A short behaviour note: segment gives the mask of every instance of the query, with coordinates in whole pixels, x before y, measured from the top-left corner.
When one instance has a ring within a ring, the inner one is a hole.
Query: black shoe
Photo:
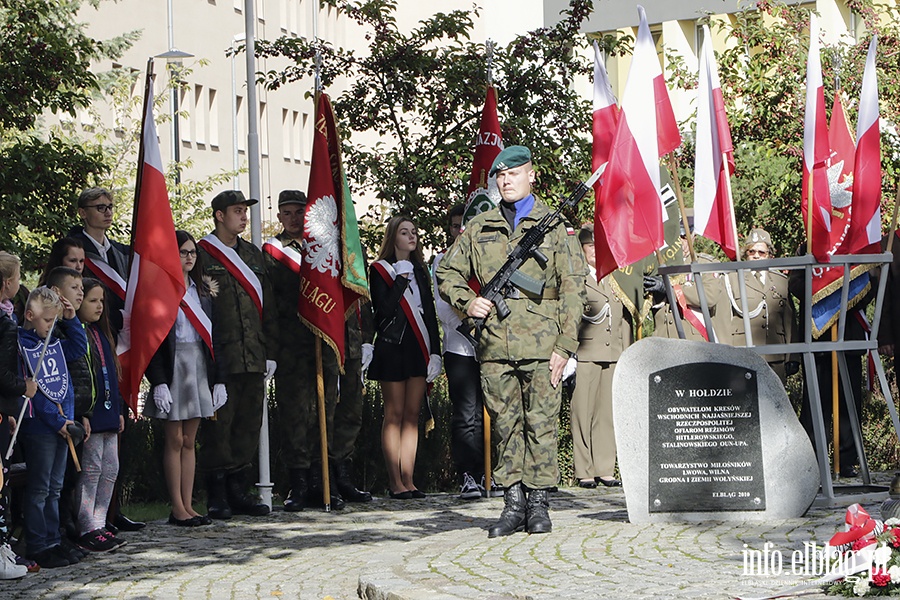
[[[411,496],[414,499],[423,499],[427,497],[427,495],[423,492],[417,489],[412,489],[414,490],[410,490]]]
[[[372,501],[372,496],[370,492],[359,490],[352,481],[352,461],[348,459],[343,461],[335,461],[335,470],[337,482],[337,488],[345,502],[363,503]]]
[[[168,523],[174,525],[184,527],[195,527],[201,525],[200,517],[196,517],[192,516],[187,519],[179,519],[175,518],[173,513],[170,513],[168,519]]]
[[[257,498],[246,491],[247,485],[245,478],[245,470],[236,472],[226,475],[226,484],[227,500],[233,514],[241,514],[251,516],[264,516],[269,514],[270,508],[265,504],[258,502]]]
[[[840,477],[845,478],[855,478],[859,476],[859,472],[857,468],[850,466],[852,467],[841,468],[840,473]]]
[[[208,515],[211,519],[226,520],[231,518],[233,513],[226,498],[226,494],[225,483],[226,479],[224,471],[214,471],[209,474],[207,482],[208,510]]]
[[[516,532],[521,531],[525,528],[526,520],[526,500],[524,490],[520,481],[506,488],[504,499],[504,508],[501,513],[499,520],[489,529],[488,537],[491,538],[510,535]]]
[[[67,558],[58,552],[59,546],[55,546],[36,553],[30,556],[29,558],[38,564],[42,568],[49,568],[47,569],[58,568],[68,566],[72,563]]]
[[[114,535],[119,533],[119,529],[113,524],[109,522],[106,523],[105,531],[108,531]]]
[[[291,488],[289,493],[283,504],[285,512],[297,512],[301,511],[307,506],[308,498],[308,469],[290,469],[289,473],[291,484]]]
[[[412,492],[408,491],[404,491],[395,493],[396,492],[389,491],[389,496],[391,499],[404,500],[413,499]]]
[[[55,547],[58,554],[67,559],[70,565],[79,564],[86,554],[78,549],[74,548],[72,544],[67,540],[64,542],[61,540],[60,544]]]
[[[594,479],[586,481],[584,480],[578,480],[578,486],[582,488],[593,489],[597,487],[597,483]]]
[[[552,524],[549,515],[549,492],[545,489],[532,489],[528,495],[526,510],[527,533],[531,534],[548,533],[552,531]]]
[[[212,520],[208,515],[200,515],[194,518],[198,519],[200,525],[203,526],[207,525],[211,525],[213,521]]]
[[[324,507],[324,499],[322,477],[322,466],[320,462],[311,466],[309,470],[309,485],[307,497],[308,499],[307,506],[319,506]],[[330,508],[334,510],[341,510],[345,507],[345,503],[339,492],[333,470],[333,468],[330,473],[329,481],[330,485],[330,499],[331,503]]]
[[[147,525],[143,522],[133,521],[120,512],[114,519],[113,524],[119,531],[130,532],[138,531],[142,529]]]
[[[68,553],[73,554],[80,560],[84,558],[88,555],[88,552],[81,548],[74,542],[66,538],[61,538],[60,547],[67,551]]]
[[[596,482],[606,487],[622,487],[622,482],[617,479],[612,479],[608,480],[599,477],[594,479]]]

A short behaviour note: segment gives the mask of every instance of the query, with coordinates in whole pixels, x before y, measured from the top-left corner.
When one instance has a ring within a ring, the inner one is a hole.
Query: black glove
[[[664,295],[666,292],[666,288],[661,275],[654,276],[644,275],[643,278],[643,286],[645,294],[650,293]]]
[[[785,372],[787,376],[795,374],[799,372],[800,366],[799,362],[795,361],[787,361],[785,364]]]

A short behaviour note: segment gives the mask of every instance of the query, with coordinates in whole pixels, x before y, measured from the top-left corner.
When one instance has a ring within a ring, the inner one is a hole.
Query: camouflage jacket
[[[585,302],[585,284],[586,268],[583,254],[574,231],[561,223],[545,237],[539,249],[549,259],[545,269],[534,259],[526,260],[520,269],[524,274],[545,284],[543,297],[534,298],[521,291],[518,298],[506,299],[511,313],[501,322],[494,308],[486,320],[478,351],[480,360],[548,360],[553,350],[565,357],[573,355],[578,347],[578,330]],[[498,208],[482,213],[468,223],[464,231],[445,255],[436,274],[441,295],[450,305],[464,313],[476,294],[467,284],[473,274],[482,285],[486,284],[505,262],[509,253],[527,230],[549,212],[548,207],[537,199],[531,213],[522,219],[514,232],[510,233],[510,227]]]
[[[298,311],[300,294],[300,276],[292,270],[267,253],[263,252],[268,277],[271,283],[274,296],[275,319],[277,324],[278,339],[270,344],[274,360],[279,361],[286,353],[313,352],[315,340],[313,332],[301,321]],[[285,245],[302,254],[302,249],[299,240],[293,240],[284,233],[274,236]]]
[[[214,290],[212,317],[214,348],[218,378],[224,381],[224,376],[242,373],[266,373],[266,359],[275,359],[268,345],[277,339],[276,313],[272,287],[267,275],[262,251],[239,237],[235,251],[260,280],[263,290],[263,318],[261,322],[257,309],[249,295],[223,265],[198,245],[198,261],[203,271],[203,275],[211,279]]]
[[[347,359],[358,359],[362,357],[361,344],[373,344],[375,332],[374,319],[371,302],[361,298],[354,306],[348,314],[345,325],[345,355]]]

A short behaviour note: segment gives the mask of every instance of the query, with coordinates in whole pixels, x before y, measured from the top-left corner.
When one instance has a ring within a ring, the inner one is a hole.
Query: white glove
[[[216,411],[223,407],[227,401],[227,393],[225,384],[221,383],[216,383],[213,388],[212,397],[213,410]]]
[[[266,367],[265,380],[267,381],[273,377],[277,369],[277,365],[276,361],[270,360],[266,360]]]
[[[154,387],[153,397],[157,410],[162,413],[169,413],[172,403],[172,397],[167,384],[161,384]]]
[[[440,355],[432,354],[428,363],[426,378],[426,382],[430,383],[436,379],[440,373],[442,368],[442,360]]]
[[[403,276],[408,278],[412,274],[414,269],[413,265],[410,261],[406,260],[401,260],[394,263],[393,267],[395,271],[398,276]]]
[[[374,346],[368,343],[364,343],[361,347],[362,357],[361,356],[362,368],[363,371],[367,370],[372,361],[374,350]]]
[[[563,371],[562,378],[565,381],[575,375],[577,365],[577,361],[575,357],[572,357],[568,359]]]

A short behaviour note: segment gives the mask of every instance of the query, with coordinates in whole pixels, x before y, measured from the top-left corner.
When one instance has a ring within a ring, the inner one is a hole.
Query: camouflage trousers
[[[321,460],[320,427],[318,413],[317,371],[314,348],[304,348],[290,354],[284,353],[279,359],[275,377],[275,398],[277,406],[277,419],[281,434],[283,462],[288,469],[308,469],[314,461]],[[337,394],[338,366],[332,350],[323,344],[322,349],[325,408],[327,439],[330,449],[334,428],[333,421]]]
[[[495,479],[501,486],[508,486],[520,481],[530,488],[547,488],[557,485],[559,477],[557,450],[558,419],[561,405],[561,387],[553,388],[550,383],[549,362],[540,360],[522,361],[489,361],[481,363],[481,378],[485,405],[491,418],[497,452],[497,463],[494,470]]]
[[[363,414],[364,391],[362,380],[362,359],[346,357],[344,366],[345,372],[340,378],[340,388],[339,399],[334,411],[333,443],[330,447],[329,456],[340,461],[346,460],[352,457],[362,422]]]
[[[262,422],[262,404],[265,396],[264,381],[264,373],[243,373],[231,375],[226,381],[227,403],[216,412],[215,420],[203,419],[200,435],[201,444],[199,460],[202,470],[224,470],[230,473],[250,466],[258,452],[260,430]]]

